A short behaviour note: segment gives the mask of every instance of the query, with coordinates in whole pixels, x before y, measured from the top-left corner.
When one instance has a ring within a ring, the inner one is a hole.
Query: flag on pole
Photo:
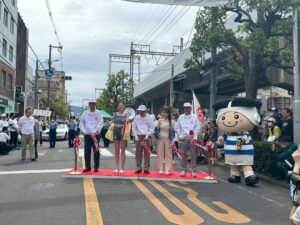
[[[204,116],[202,108],[193,90],[192,91],[193,96],[192,109],[193,113],[197,115],[200,122],[203,123],[204,121]]]

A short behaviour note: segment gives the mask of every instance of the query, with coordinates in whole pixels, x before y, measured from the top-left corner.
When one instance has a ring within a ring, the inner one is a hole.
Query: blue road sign
[[[46,78],[49,78],[50,79],[54,74],[52,70],[48,69],[47,70],[46,68],[45,73]]]

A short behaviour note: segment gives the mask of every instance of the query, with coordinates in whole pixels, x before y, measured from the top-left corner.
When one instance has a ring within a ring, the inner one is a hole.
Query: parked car
[[[69,130],[67,125],[65,124],[58,124],[57,128],[56,132],[57,130],[56,139],[59,140],[65,140],[67,139]],[[45,140],[49,140],[49,128],[46,129],[46,130],[42,132],[42,139]]]

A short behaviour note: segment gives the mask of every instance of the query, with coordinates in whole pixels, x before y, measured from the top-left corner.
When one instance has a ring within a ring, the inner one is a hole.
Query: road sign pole
[[[48,96],[47,103],[47,107],[50,108],[50,77],[48,80]],[[48,63],[49,67],[49,73],[51,70],[51,55],[52,47],[50,43],[49,48],[49,59]]]

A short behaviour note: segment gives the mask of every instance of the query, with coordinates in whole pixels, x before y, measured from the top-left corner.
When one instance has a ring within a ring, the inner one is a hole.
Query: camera
[[[288,176],[288,178],[293,184],[294,185],[296,186],[299,191],[300,189],[300,176],[292,171],[288,171],[287,178]]]

